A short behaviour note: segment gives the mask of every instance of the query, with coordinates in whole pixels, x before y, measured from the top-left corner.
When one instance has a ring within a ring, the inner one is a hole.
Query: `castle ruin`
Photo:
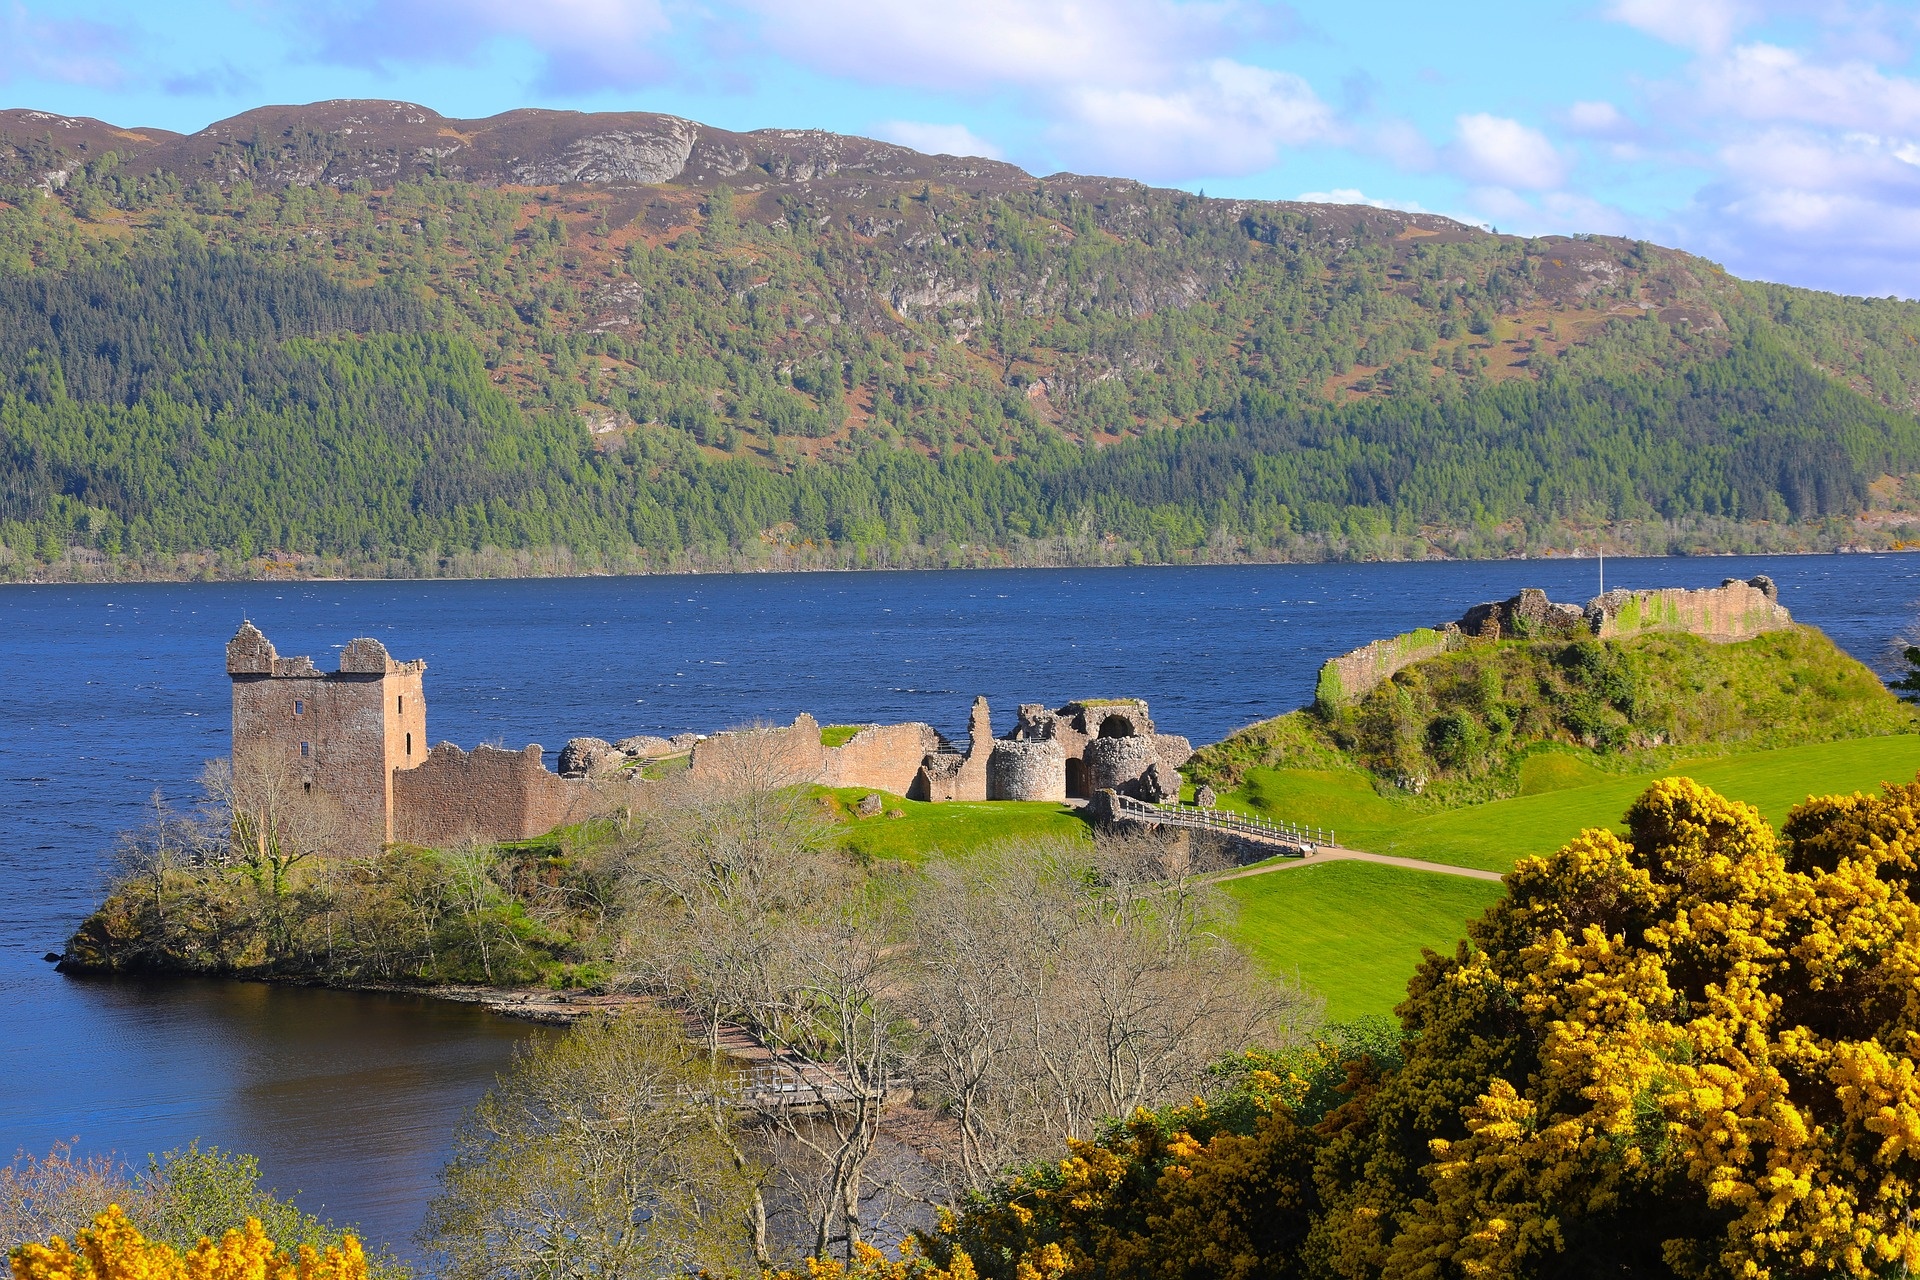
[[[465,839],[524,840],[644,799],[651,767],[684,765],[684,778],[696,782],[758,781],[862,789],[925,801],[1069,801],[1110,789],[1151,801],[1177,797],[1191,745],[1185,737],[1157,732],[1144,700],[1083,700],[1058,707],[1022,703],[1013,730],[996,740],[986,698],[975,698],[964,749],[922,722],[854,726],[846,740],[828,747],[816,719],[803,713],[790,724],[672,738],[572,739],[560,754],[558,774],[546,767],[539,744],[512,751],[483,745],[470,752],[448,742],[428,747],[423,661],[396,661],[378,640],[357,637],[344,647],[337,671],[321,672],[308,657],[283,658],[253,624],[245,621],[226,647],[233,709],[233,767],[237,796],[276,794],[293,810],[330,816],[333,843],[344,852],[364,852],[395,843],[442,847]]]
[[[1606,640],[1661,632],[1690,634],[1714,643],[1730,643],[1795,626],[1788,610],[1779,604],[1777,586],[1764,574],[1745,581],[1728,577],[1718,589],[1615,590],[1590,599],[1584,606],[1552,602],[1542,590],[1529,587],[1510,599],[1475,605],[1456,621],[1379,640],[1329,660],[1321,667],[1316,688],[1316,703],[1327,711],[1362,698],[1404,668],[1478,640],[1592,637]]]

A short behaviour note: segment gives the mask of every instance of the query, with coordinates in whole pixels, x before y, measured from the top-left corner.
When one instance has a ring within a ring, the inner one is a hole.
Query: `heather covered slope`
[[[1500,237],[1426,214],[1197,198],[1112,178],[1031,177],[1010,166],[804,131],[725,132],[669,117],[520,111],[486,121],[450,121],[408,104],[332,103],[255,111],[188,137],[16,111],[0,117],[0,573],[225,572],[297,567],[413,574],[755,564],[1034,562],[1501,553],[1565,546],[1607,522],[1615,545],[1643,550],[1827,546],[1920,537],[1920,419],[1920,308],[1739,281],[1688,255],[1623,240]]]

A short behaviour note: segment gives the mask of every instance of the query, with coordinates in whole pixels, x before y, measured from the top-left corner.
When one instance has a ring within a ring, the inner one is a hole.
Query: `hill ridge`
[[[1920,542],[1920,307],[1740,281],[1688,253],[1615,237],[1505,237],[1432,215],[1354,206],[1211,199],[1122,179],[1050,175],[808,129],[729,132],[660,113],[515,112],[464,122],[406,102],[342,100],[249,111],[185,136],[23,110],[0,113],[0,573],[500,572],[531,569],[1278,559],[1535,554],[1606,540],[1610,551],[1807,549]]]

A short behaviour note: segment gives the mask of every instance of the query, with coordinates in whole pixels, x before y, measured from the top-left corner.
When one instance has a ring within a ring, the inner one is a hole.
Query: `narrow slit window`
[[[307,758],[311,756],[311,743],[303,740],[300,744],[300,757]]]
[[[396,695],[396,714],[404,714],[404,695]]]
[[[410,731],[406,735],[406,754],[411,757],[412,751],[412,737]]]

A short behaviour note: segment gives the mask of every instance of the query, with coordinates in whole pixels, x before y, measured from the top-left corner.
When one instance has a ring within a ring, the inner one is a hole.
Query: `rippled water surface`
[[[136,1160],[195,1139],[260,1155],[270,1183],[376,1238],[402,1242],[412,1234],[458,1115],[491,1081],[526,1028],[468,1008],[412,998],[212,982],[92,981],[61,977],[43,962],[98,896],[105,852],[155,789],[185,803],[202,761],[226,753],[229,723],[222,646],[243,617],[253,618],[285,654],[308,653],[325,669],[348,638],[373,634],[401,658],[426,657],[429,727],[435,741],[563,744],[569,736],[698,731],[810,711],[823,722],[922,719],[960,737],[972,696],[989,695],[1003,732],[1017,703],[1089,696],[1146,696],[1159,728],[1203,742],[1307,700],[1322,659],[1381,635],[1453,618],[1470,604],[1542,585],[1557,599],[1584,600],[1597,588],[1594,561],[1516,563],[687,577],[509,582],[0,587],[0,1077],[0,1156],[67,1138]],[[1873,665],[1885,667],[1891,637],[1914,624],[1920,557],[1840,557],[1609,561],[1610,585],[1716,586],[1722,577],[1772,573],[1788,606]]]

